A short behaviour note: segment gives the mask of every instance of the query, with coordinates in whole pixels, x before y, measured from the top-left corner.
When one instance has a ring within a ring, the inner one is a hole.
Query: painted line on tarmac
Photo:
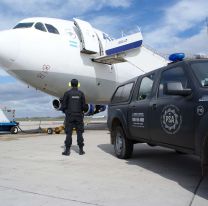
[[[7,187],[3,186],[0,185],[0,188],[4,189],[13,190],[20,192],[25,193],[36,195],[44,197],[52,198],[62,200],[68,201],[75,202],[88,205],[100,206],[104,206],[105,205],[101,205],[99,204],[93,203],[82,201],[77,200],[68,198],[56,197],[58,196],[43,194],[39,193],[25,190],[20,189],[11,187]]]

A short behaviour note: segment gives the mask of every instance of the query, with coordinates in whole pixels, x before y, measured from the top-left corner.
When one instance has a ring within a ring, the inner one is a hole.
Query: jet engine
[[[94,114],[95,110],[95,106],[92,104],[87,104],[85,107],[84,111],[84,115],[86,116],[90,116]]]
[[[84,115],[87,116],[93,115],[100,112],[105,111],[106,107],[106,105],[99,105],[87,104],[86,107],[85,112],[84,110]]]
[[[100,112],[105,111],[106,107],[105,105],[98,105],[90,104],[86,104],[86,106],[84,110],[84,115],[86,116],[90,116]],[[61,108],[62,103],[62,99],[54,99],[52,103],[54,109],[56,110],[60,110]]]
[[[97,113],[102,112],[106,110],[106,105],[96,105],[96,109],[95,113]]]
[[[52,103],[54,109],[56,110],[60,110],[61,108],[61,99],[54,99]]]

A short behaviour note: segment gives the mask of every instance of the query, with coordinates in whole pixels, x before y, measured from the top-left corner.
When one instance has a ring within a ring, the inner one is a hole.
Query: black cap
[[[71,86],[74,87],[78,87],[78,80],[76,79],[72,79],[71,82]]]

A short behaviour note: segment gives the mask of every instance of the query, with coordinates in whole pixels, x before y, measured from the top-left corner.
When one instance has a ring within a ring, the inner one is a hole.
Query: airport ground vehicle
[[[108,108],[108,126],[111,133],[111,142],[114,146],[116,156],[123,159],[131,157],[134,143],[146,143],[151,146],[156,145],[162,146],[174,149],[179,152],[195,154],[200,157],[204,175],[208,169],[208,80],[208,59],[188,59],[171,63],[166,66],[137,77],[118,86],[111,99],[111,102]]]
[[[4,108],[0,108],[0,132],[11,132],[11,134],[17,134],[18,132],[18,127],[19,123],[15,121],[15,110],[7,109],[6,107]]]

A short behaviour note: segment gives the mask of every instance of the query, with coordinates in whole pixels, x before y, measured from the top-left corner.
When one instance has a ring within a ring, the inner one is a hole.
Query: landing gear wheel
[[[10,129],[11,134],[17,134],[18,132],[18,127],[14,126]]]
[[[53,134],[53,129],[52,128],[48,128],[47,130],[47,134]]]
[[[122,127],[118,126],[114,129],[116,130],[113,132],[115,134],[114,149],[116,156],[121,159],[126,159],[131,157],[133,150],[133,144],[131,140],[127,139],[123,131]]]

